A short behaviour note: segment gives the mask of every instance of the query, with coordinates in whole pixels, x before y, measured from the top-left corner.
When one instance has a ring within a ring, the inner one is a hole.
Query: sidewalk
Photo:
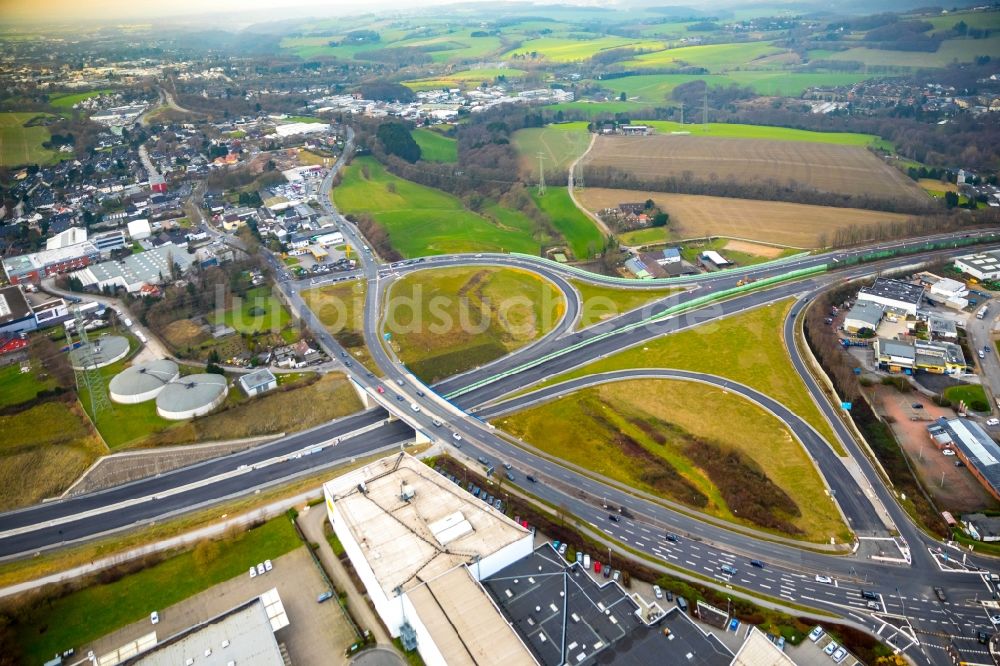
[[[298,519],[299,526],[308,540],[319,545],[317,555],[339,590],[347,594],[349,611],[362,630],[367,629],[372,633],[378,646],[387,647],[395,651],[392,641],[381,621],[375,614],[365,597],[359,593],[344,567],[334,553],[322,529],[327,516],[322,504],[301,512]]]

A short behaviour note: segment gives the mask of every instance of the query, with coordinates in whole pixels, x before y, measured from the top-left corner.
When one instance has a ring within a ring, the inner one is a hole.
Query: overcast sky
[[[145,17],[191,15],[208,12],[243,12],[258,15],[263,12],[271,12],[276,20],[288,18],[292,15],[322,15],[364,13],[376,10],[396,7],[410,9],[435,4],[442,4],[456,0],[0,0],[0,23],[6,20],[32,20],[50,22],[85,19],[104,20],[132,20]],[[466,2],[483,0],[462,0]]]

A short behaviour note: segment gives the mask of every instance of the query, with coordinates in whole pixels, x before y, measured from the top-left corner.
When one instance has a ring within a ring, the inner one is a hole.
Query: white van
[[[591,559],[589,554],[584,554],[583,559],[583,566],[584,570],[589,570],[591,565]]]
[[[413,412],[420,412],[420,408],[418,404],[416,403],[411,403],[410,407]]]

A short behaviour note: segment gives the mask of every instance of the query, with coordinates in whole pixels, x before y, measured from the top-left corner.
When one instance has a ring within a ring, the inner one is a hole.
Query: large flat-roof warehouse
[[[948,419],[941,417],[927,428],[929,433],[939,446],[952,446],[959,457],[963,460],[971,473],[993,497],[1000,499],[1000,447],[980,425],[974,421],[963,418]]]
[[[478,582],[531,553],[532,534],[493,508],[475,500],[470,494],[409,455],[399,454],[375,462],[324,484],[324,494],[331,523],[377,610],[392,635],[416,646],[426,664],[519,666],[536,663],[531,654]]]

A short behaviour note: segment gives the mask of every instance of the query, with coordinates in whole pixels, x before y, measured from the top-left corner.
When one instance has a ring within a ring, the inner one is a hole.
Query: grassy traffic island
[[[815,428],[840,455],[845,455],[838,443],[830,426],[810,396],[804,383],[795,370],[782,343],[782,325],[794,301],[788,299],[715,321],[711,321],[681,332],[656,339],[547,380],[536,387],[546,386],[570,379],[608,371],[635,368],[665,368],[689,370],[713,374],[737,381],[764,393],[783,404]]]
[[[565,313],[566,304],[563,296],[553,284],[528,271],[494,267],[463,267],[420,271],[400,279],[390,290],[385,308],[385,331],[396,354],[423,382],[432,383],[497,359],[541,337],[553,329]]]
[[[804,448],[778,419],[746,399],[711,386],[677,380],[624,380],[580,390],[518,413],[493,420],[495,425],[552,455],[588,469],[597,474],[725,520],[777,534],[813,542],[848,541],[850,534]],[[562,424],[554,430],[551,423]]]
[[[570,279],[569,281],[580,294],[581,312],[575,329],[579,330],[628,312],[671,295],[684,291],[684,287],[666,287],[658,289],[627,289],[594,284],[580,280]]]
[[[381,375],[381,371],[375,363],[365,343],[363,332],[364,305],[367,291],[367,284],[363,279],[322,286],[301,292],[304,302],[340,345],[344,347],[357,361],[376,374]]]

